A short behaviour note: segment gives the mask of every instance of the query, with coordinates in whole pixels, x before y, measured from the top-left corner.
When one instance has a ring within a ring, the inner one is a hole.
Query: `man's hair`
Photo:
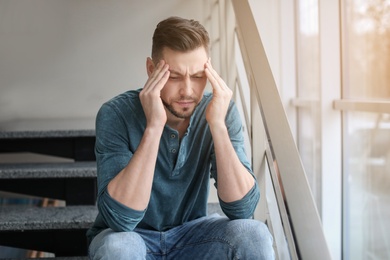
[[[158,23],[153,35],[152,52],[152,59],[157,63],[162,57],[162,52],[165,46],[174,51],[186,52],[194,50],[200,47],[204,47],[207,53],[209,52],[209,45],[210,39],[207,30],[198,21],[186,19],[178,17],[170,17]]]

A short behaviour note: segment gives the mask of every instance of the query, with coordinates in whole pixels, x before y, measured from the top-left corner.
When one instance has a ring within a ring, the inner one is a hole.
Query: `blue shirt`
[[[211,133],[205,117],[205,110],[212,97],[212,93],[206,93],[190,118],[190,123],[183,137],[179,139],[178,131],[166,125],[161,137],[155,170],[150,201],[146,210],[142,211],[132,209],[113,199],[107,191],[107,185],[130,161],[140,142],[146,127],[146,120],[139,97],[140,89],[125,92],[105,103],[100,109],[96,118],[96,142],[95,149],[97,165],[98,185],[98,199],[97,204],[99,212],[94,224],[87,233],[89,241],[103,229],[110,228],[116,231],[132,231],[135,227],[163,231],[201,217],[207,215],[207,207],[210,177],[214,178],[216,186],[218,179],[218,174]],[[253,175],[250,165],[245,153],[242,125],[238,111],[232,100],[226,118],[226,123],[231,142],[241,162],[248,170]],[[255,184],[245,197],[238,201],[226,203],[219,199],[222,210],[231,219],[248,218],[252,216],[260,196],[257,184]]]

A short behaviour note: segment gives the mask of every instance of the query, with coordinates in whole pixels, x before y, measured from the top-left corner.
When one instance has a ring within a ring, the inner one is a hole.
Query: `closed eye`
[[[202,79],[206,76],[202,73],[198,73],[193,75],[192,74],[191,78],[196,79]]]

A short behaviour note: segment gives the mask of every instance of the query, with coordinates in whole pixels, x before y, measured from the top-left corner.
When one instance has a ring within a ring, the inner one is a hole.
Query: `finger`
[[[207,71],[209,72],[209,76],[208,77],[211,83],[213,78],[214,84],[216,84],[215,87],[219,87],[219,88],[223,89],[227,87],[224,81],[219,75],[213,68],[211,64],[210,60],[206,63],[206,67],[205,71],[207,76]]]
[[[226,90],[226,86],[227,87],[225,83],[222,79],[216,72],[209,68],[206,68],[205,71],[206,75],[208,78],[214,90],[218,91],[222,91]]]
[[[211,58],[209,58],[205,65],[205,71],[206,75],[210,82],[214,90],[217,86],[218,88],[218,82],[214,75],[212,70],[213,70],[211,63]]]
[[[156,90],[160,91],[165,85],[168,80],[170,73],[169,69],[169,65],[168,64],[164,64],[164,66],[156,73],[158,73],[154,79],[155,80],[151,83],[155,85],[152,87],[157,89]]]
[[[161,91],[165,86],[168,80],[170,75],[170,71],[167,69],[162,77],[156,85],[156,90]]]
[[[164,74],[168,69],[168,65],[166,64],[164,60],[161,60],[155,67],[153,72],[150,77],[150,81],[152,82],[157,80],[158,81]]]
[[[220,88],[219,85],[218,81],[217,81],[209,68],[206,68],[205,71],[205,73],[207,77],[210,82],[213,89],[216,90],[218,88]]]
[[[156,88],[157,86],[157,90],[160,90],[164,86],[168,79],[169,75],[169,65],[167,64],[162,60],[157,65],[155,69],[147,81],[145,85],[145,88],[152,90]]]

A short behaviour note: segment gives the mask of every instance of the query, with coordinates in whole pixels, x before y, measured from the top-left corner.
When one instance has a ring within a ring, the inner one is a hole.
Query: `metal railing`
[[[213,3],[213,8],[218,4],[219,23],[220,27],[218,43],[222,77],[226,79],[228,85],[233,87],[236,103],[240,104],[246,130],[252,161],[252,166],[257,176],[262,193],[262,199],[255,214],[255,218],[266,222],[274,237],[274,246],[277,259],[331,259],[319,216],[315,205],[301,160],[292,135],[273,75],[268,62],[257,27],[247,0],[220,0]]]

